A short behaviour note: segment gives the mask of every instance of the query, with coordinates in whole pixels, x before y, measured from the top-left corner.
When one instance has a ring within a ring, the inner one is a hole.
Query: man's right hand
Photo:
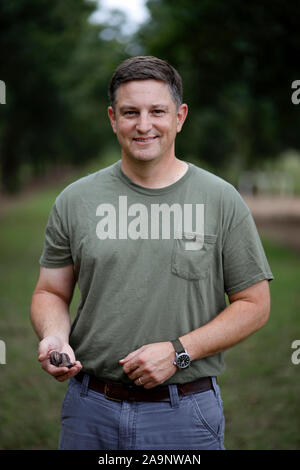
[[[73,349],[72,349],[68,343],[62,341],[59,337],[55,336],[47,336],[40,341],[38,349],[38,359],[41,363],[42,368],[56,379],[61,382],[71,378],[77,374],[82,368],[80,361],[76,361]],[[53,351],[57,351],[61,353],[67,353],[71,361],[74,365],[70,369],[64,366],[56,367],[50,363],[50,353]]]

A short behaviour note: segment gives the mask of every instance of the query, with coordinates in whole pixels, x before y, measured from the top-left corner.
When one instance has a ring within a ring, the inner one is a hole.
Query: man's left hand
[[[136,385],[142,386],[146,389],[149,389],[161,384],[172,376],[177,371],[177,367],[173,363],[175,359],[175,353],[174,348],[171,342],[160,342],[142,346],[142,347],[132,352],[118,362],[123,366],[123,370]]]

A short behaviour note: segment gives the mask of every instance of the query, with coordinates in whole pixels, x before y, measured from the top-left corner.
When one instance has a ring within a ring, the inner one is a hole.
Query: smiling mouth
[[[158,136],[152,136],[154,137],[140,138],[133,138],[134,141],[140,143],[149,143],[153,142],[157,137],[158,139]]]

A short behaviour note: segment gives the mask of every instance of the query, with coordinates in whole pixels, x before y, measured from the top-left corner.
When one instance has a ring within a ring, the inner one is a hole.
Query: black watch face
[[[179,368],[185,368],[189,366],[190,364],[190,359],[189,355],[185,353],[180,353],[182,354],[179,354],[176,361]]]

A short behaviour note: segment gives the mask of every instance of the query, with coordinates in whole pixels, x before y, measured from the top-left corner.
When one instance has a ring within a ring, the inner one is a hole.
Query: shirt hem
[[[274,278],[271,272],[267,273],[264,272],[259,274],[247,281],[245,281],[231,288],[225,290],[228,295],[233,294],[253,285],[258,282],[264,280],[272,281]]]
[[[74,264],[73,260],[68,260],[68,261],[57,263],[59,262],[55,262],[41,261],[39,263],[42,267],[51,268],[56,268],[63,267],[67,266],[72,265]]]

